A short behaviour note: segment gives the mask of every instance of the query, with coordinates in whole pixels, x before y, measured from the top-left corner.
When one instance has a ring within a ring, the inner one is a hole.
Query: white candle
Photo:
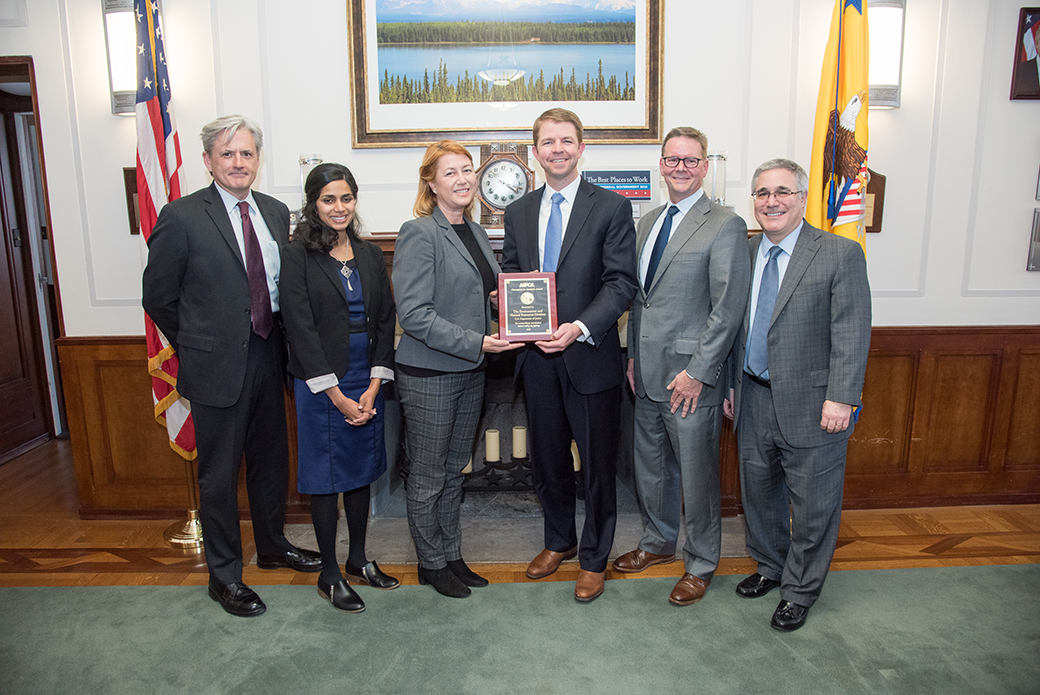
[[[485,433],[485,447],[486,449],[485,460],[489,462],[496,462],[500,461],[500,432],[496,429],[488,429]]]
[[[526,428],[522,426],[516,426],[512,428],[513,435],[512,446],[512,458],[527,458],[527,445]]]
[[[473,472],[472,456],[471,456],[466,466],[462,471],[463,474],[469,474]]]
[[[573,459],[574,471],[576,472],[581,470],[581,462],[580,457],[576,443],[572,439],[571,450]]]

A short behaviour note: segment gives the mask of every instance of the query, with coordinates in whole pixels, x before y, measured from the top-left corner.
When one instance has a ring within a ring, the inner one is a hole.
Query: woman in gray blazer
[[[473,572],[462,559],[460,515],[462,471],[469,461],[482,404],[484,385],[485,353],[496,353],[519,346],[488,335],[491,325],[490,299],[496,285],[499,268],[483,228],[470,219],[476,190],[476,177],[470,152],[456,142],[445,140],[428,147],[419,170],[420,183],[413,211],[417,218],[402,225],[394,250],[393,281],[402,335],[396,354],[398,391],[403,409],[405,450],[411,466],[407,484],[407,515],[419,562],[419,583],[431,585],[443,595],[460,598],[470,595],[470,587],[487,586],[487,580]]]

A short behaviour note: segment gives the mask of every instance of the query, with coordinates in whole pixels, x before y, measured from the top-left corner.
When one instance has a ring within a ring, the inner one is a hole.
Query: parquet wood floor
[[[0,586],[206,585],[208,578],[203,555],[168,548],[161,537],[170,520],[81,520],[77,514],[78,498],[70,444],[57,439],[0,466]],[[834,570],[1040,563],[1040,505],[1015,505],[886,510],[852,510],[843,512],[840,537],[832,566]],[[254,585],[289,584],[314,584],[316,574],[300,574],[284,569],[265,572],[250,564],[244,571],[244,582]],[[480,565],[477,570],[493,582],[526,582],[525,563]],[[718,574],[749,574],[756,568],[749,558],[722,559]],[[383,568],[407,584],[417,584],[415,565],[388,565]],[[680,576],[683,570],[681,562],[654,567],[638,576]],[[569,562],[547,581],[575,581],[578,571],[577,563]],[[254,554],[249,528],[242,528],[246,556]],[[608,578],[626,577],[609,571]]]

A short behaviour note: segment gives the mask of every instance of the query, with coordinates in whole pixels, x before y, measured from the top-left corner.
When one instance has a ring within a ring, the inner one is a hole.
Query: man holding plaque
[[[619,401],[623,372],[617,323],[636,291],[635,236],[631,205],[624,197],[581,180],[576,169],[584,147],[582,122],[573,112],[555,107],[540,115],[533,125],[534,156],[544,170],[546,185],[510,205],[505,211],[502,271],[507,272],[554,272],[559,325],[547,340],[537,341],[518,352],[517,371],[525,385],[535,489],[543,508],[545,549],[528,565],[527,576],[535,580],[553,574],[562,561],[578,556],[581,568],[575,590],[578,602],[590,602],[603,593],[605,572],[616,523],[616,461],[620,419]],[[584,473],[586,519],[579,546],[575,525],[575,479],[570,444],[576,442]]]
[[[718,382],[746,309],[750,278],[746,223],[732,211],[710,200],[701,187],[708,169],[706,136],[696,129],[679,126],[665,136],[660,163],[670,202],[641,217],[637,230],[638,288],[628,324],[628,381],[636,396],[634,420],[634,472],[644,531],[637,548],[615,559],[613,569],[630,574],[675,560],[681,509],[685,510],[684,574],[669,596],[670,603],[686,607],[702,599],[720,559],[721,529],[719,466],[719,443],[724,385]]]

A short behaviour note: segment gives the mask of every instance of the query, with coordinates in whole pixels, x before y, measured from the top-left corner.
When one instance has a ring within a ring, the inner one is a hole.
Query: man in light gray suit
[[[737,430],[747,549],[758,565],[756,572],[738,584],[737,595],[756,599],[779,585],[781,598],[770,625],[783,632],[802,627],[808,611],[820,594],[838,538],[847,445],[855,421],[854,408],[860,404],[871,333],[871,301],[864,252],[856,242],[819,230],[803,220],[809,178],[797,163],[777,158],[761,165],[752,177],[755,215],[764,232],[749,242],[754,274],[749,304],[730,364],[735,388],[732,402],[724,405]]]
[[[746,223],[735,213],[711,201],[701,187],[707,168],[707,138],[697,129],[682,127],[671,130],[664,139],[660,164],[671,202],[641,217],[636,235],[640,286],[632,306],[628,328],[628,379],[635,395],[634,469],[637,492],[645,530],[638,547],[613,561],[615,571],[630,573],[675,560],[681,504],[685,500],[684,574],[669,596],[670,603],[686,607],[702,599],[719,561],[721,540],[719,465],[719,439],[724,388],[719,378],[744,314],[750,278]]]

